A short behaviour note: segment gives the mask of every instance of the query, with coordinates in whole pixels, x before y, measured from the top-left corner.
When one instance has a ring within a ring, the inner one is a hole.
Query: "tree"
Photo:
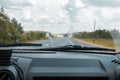
[[[45,39],[46,32],[40,31],[34,31],[24,32],[23,28],[21,23],[18,22],[16,18],[14,18],[10,19],[7,15],[7,14],[4,13],[4,9],[3,6],[0,10],[0,42],[6,43],[10,43],[8,44],[13,43],[14,43],[18,41],[20,42],[23,41],[21,42],[36,40]]]
[[[9,41],[10,41],[9,27],[10,25],[9,26],[9,22],[10,24],[9,19],[4,13],[0,12],[0,41],[5,43]]]
[[[102,39],[112,39],[111,33],[107,30],[103,30],[105,29],[101,30],[97,30],[94,32],[84,32],[74,33],[74,37],[81,38],[93,38],[93,35],[96,34],[95,36],[98,40],[99,38]],[[116,33],[116,35],[120,33],[113,31],[111,31],[115,33],[114,34]]]
[[[18,25],[18,30],[20,34],[23,34],[24,31],[23,30],[22,24],[20,22]]]
[[[1,10],[1,12],[4,13],[4,7],[2,5]]]
[[[11,25],[12,29],[13,29],[15,30],[11,30],[12,38],[15,42],[18,41],[19,38],[23,33],[24,32],[22,27],[21,23],[17,23],[19,22],[15,19],[17,18],[13,18],[11,21],[12,27]]]

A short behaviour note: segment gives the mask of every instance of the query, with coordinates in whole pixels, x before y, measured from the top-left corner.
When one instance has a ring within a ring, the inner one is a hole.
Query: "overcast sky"
[[[115,28],[119,30],[120,30],[120,0],[0,0],[0,8],[2,5],[5,9],[5,11],[8,15],[11,18],[15,17],[19,22],[21,22],[24,27],[24,30],[28,31],[29,30],[49,31],[53,33],[58,33],[82,31],[92,31],[95,29],[93,28],[94,18],[96,21],[96,29],[108,29],[110,30]]]

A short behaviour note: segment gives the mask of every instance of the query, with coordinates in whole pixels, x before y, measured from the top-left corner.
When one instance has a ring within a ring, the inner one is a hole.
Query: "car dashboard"
[[[97,54],[77,52],[70,52],[44,51],[35,51],[31,52],[25,51],[12,51],[12,54],[10,60],[11,64],[9,65],[0,65],[0,79],[3,80],[51,80],[61,80],[65,79],[74,80],[120,80],[120,54],[115,55],[103,54]]]

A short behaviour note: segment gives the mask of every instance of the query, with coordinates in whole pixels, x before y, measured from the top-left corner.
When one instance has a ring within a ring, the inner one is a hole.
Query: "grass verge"
[[[115,49],[114,42],[112,39],[97,39],[96,38],[95,43],[93,43],[93,39],[89,38],[85,39],[78,39],[84,41],[85,42],[94,44],[98,45],[109,48],[111,48]]]

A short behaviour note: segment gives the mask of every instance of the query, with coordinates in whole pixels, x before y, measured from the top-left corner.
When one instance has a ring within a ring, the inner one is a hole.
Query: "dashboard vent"
[[[1,70],[0,73],[0,80],[15,80],[13,75],[12,72],[11,72],[7,70]]]
[[[120,61],[116,60],[112,60],[111,62],[118,65],[120,64]]]
[[[31,53],[38,54],[56,54],[56,52],[44,51],[33,51],[29,50],[31,51],[23,50],[13,50],[13,53],[18,53],[31,54]]]
[[[12,50],[0,50],[0,66],[3,65],[1,66],[6,66],[10,65],[10,61],[12,52]]]

